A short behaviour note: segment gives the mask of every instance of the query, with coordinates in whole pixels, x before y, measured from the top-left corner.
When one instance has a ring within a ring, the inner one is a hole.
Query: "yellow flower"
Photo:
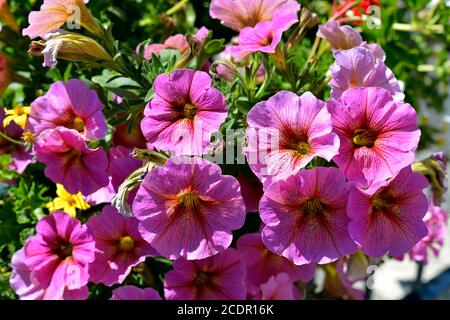
[[[56,184],[57,189],[56,191],[57,197],[53,201],[47,204],[46,207],[52,213],[61,209],[69,215],[69,216],[74,217],[76,216],[76,209],[85,210],[89,209],[90,205],[86,202],[80,192],[74,195],[69,193],[61,184]]]
[[[25,128],[25,125],[27,120],[30,113],[30,107],[28,106],[16,106],[16,107],[10,110],[8,109],[4,109],[6,117],[3,121],[3,127],[6,127],[13,121],[23,129]]]

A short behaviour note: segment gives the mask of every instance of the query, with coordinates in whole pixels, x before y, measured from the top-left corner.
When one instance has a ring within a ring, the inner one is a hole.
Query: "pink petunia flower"
[[[0,136],[0,155],[4,155],[7,154],[11,155],[11,162],[8,166],[8,169],[18,171],[16,172],[20,174],[24,172],[28,165],[33,162],[32,154],[23,145],[19,145],[12,142]],[[24,132],[22,128],[14,122],[11,122],[5,129],[2,122],[5,118],[5,112],[3,108],[0,108],[0,131],[12,138],[16,140],[21,141]]]
[[[298,21],[298,18],[296,14],[289,14],[282,16],[278,16],[271,21],[264,21],[260,22],[254,27],[247,27],[241,30],[239,36],[239,44],[231,48],[233,58],[238,61],[255,52],[262,52],[270,54],[274,54],[278,45],[281,41],[283,32],[289,29],[292,25]]]
[[[81,192],[85,195],[91,194],[103,187],[108,185],[109,181],[107,172],[108,162],[107,156],[102,148],[90,149],[76,130],[59,127],[55,129],[47,130],[41,134],[35,145],[35,151],[37,160],[47,165],[44,172],[46,176],[56,183],[62,184],[69,193],[74,194]]]
[[[361,188],[376,190],[377,185],[395,177],[400,170],[412,163],[415,157],[414,153],[419,142],[420,134],[417,124],[416,112],[409,104],[401,102],[396,103],[389,92],[385,88],[356,88],[345,91],[339,100],[330,100],[327,105],[328,109],[331,114],[334,131],[340,137],[340,144],[339,153],[333,159],[349,180],[354,181]]]
[[[262,241],[260,232],[242,235],[237,242],[237,249],[241,256],[243,261],[247,268],[247,279],[246,277],[247,288],[249,292],[255,294],[259,290],[261,285],[265,283],[272,277],[280,273],[288,275],[292,282],[297,281],[308,282],[314,277],[316,268],[314,264],[308,264],[299,266],[294,264],[284,257],[269,251]]]
[[[149,172],[140,186],[133,204],[133,213],[141,221],[139,229],[144,239],[148,241],[161,255],[173,259],[183,257],[189,260],[201,259],[214,255],[230,246],[232,239],[232,231],[240,228],[244,223],[246,211],[244,202],[241,195],[238,181],[233,176],[223,176],[219,166],[203,159],[183,157],[171,157],[163,167],[158,167]]]
[[[67,22],[76,26],[78,25],[83,27],[93,34],[98,36],[102,36],[102,31],[92,15],[85,5],[90,0],[44,0],[43,4],[41,5],[40,10],[31,12],[28,17],[29,26],[22,31],[23,36],[28,36],[32,39],[38,37],[43,37],[48,33],[62,27]]]
[[[79,221],[69,216],[63,212],[59,211],[40,220],[36,226],[36,235],[29,238],[26,243],[23,250],[17,252],[13,259],[13,274],[10,281],[13,288],[22,299],[39,299],[50,300],[73,299],[86,299],[88,295],[87,285],[89,276],[89,263],[93,261],[95,244],[86,226],[81,225]]]
[[[103,106],[95,90],[91,90],[84,81],[73,79],[67,82],[59,81],[51,85],[49,90],[46,95],[37,98],[31,105],[30,115],[27,128],[36,136],[40,135],[44,130],[59,127],[64,127],[77,130],[86,140],[98,140],[103,138],[107,131],[107,125],[102,110]]]
[[[326,39],[330,45],[332,49],[337,50],[345,50],[353,48],[359,46],[363,41],[360,33],[351,27],[347,25],[340,26],[338,22],[334,20],[330,20],[325,24],[319,26],[318,36]]]
[[[210,8],[210,15],[212,18],[221,20],[223,24],[237,31],[239,31],[245,27],[253,27],[259,22],[272,20],[275,15],[283,15],[290,13],[297,15],[297,13],[300,9],[300,4],[294,0],[212,0]]]
[[[159,294],[155,289],[151,288],[144,288],[144,289],[131,285],[127,285],[129,286],[124,286],[117,288],[112,291],[112,296],[110,300],[161,300],[161,296]]]
[[[300,171],[316,156],[322,157],[329,161],[338,153],[339,145],[339,140],[336,134],[332,132],[332,126],[331,117],[324,103],[308,91],[299,97],[292,92],[282,91],[273,96],[267,101],[260,102],[253,107],[248,114],[247,120],[249,127],[247,131],[247,137],[248,145],[246,151],[247,160],[251,168],[264,184],[265,189],[274,180],[285,178]]]
[[[284,273],[280,273],[270,277],[266,283],[261,284],[260,288],[261,292],[256,295],[254,299],[257,300],[297,300],[299,297],[298,289],[296,288],[292,279],[288,274]]]
[[[371,257],[380,257],[388,253],[393,256],[399,256],[411,250],[415,244],[427,235],[428,231],[423,219],[428,207],[427,200],[422,190],[428,185],[427,180],[420,174],[412,172],[410,167],[405,167],[387,186],[381,187],[375,194],[370,195],[361,191],[354,187],[350,193],[347,211],[350,217],[349,232],[354,241],[360,246],[362,251]]]
[[[442,249],[447,231],[448,213],[442,208],[436,205],[431,201],[427,212],[423,219],[428,229],[428,234],[423,238],[413,247],[409,253],[410,258],[415,261],[420,261],[426,264],[428,263],[428,255],[429,249],[437,257]]]
[[[376,53],[376,47],[371,49],[363,46],[359,46],[348,50],[339,50],[334,52],[334,56],[336,61],[330,68],[332,78],[330,82],[332,98],[336,99],[342,96],[343,92],[349,88],[364,87],[378,87],[383,88],[389,91],[396,101],[400,102],[404,99],[404,95],[394,74],[384,63],[379,56],[383,53]]]
[[[234,249],[230,248],[225,251],[212,257],[201,260],[189,261],[182,258],[176,260],[173,265],[174,270],[169,271],[166,275],[164,282],[164,292],[166,300],[244,300],[246,296],[245,280],[246,272],[245,265],[240,261],[240,256]]]
[[[103,283],[108,286],[118,283],[122,283],[131,271],[132,267],[144,261],[147,256],[158,254],[139,234],[138,227],[139,221],[133,217],[126,217],[122,215],[112,206],[105,206],[100,215],[90,217],[87,223],[87,225],[95,241],[96,252],[95,259],[90,266],[90,281],[97,283]]]
[[[346,210],[348,194],[346,179],[340,171],[335,168],[318,167],[311,170],[303,170],[285,180],[280,180],[272,183],[266,191],[260,203],[260,214],[265,226],[262,233],[262,240],[268,249],[291,260],[297,265],[302,265],[310,263],[317,263],[322,264],[332,262],[343,256],[356,251],[356,245],[351,239],[347,229],[349,220]]]
[[[227,116],[228,108],[223,94],[215,88],[211,87],[211,78],[206,72],[181,69],[173,72],[169,76],[162,74],[157,77],[154,83],[155,96],[145,109],[144,114],[145,116],[141,123],[142,132],[148,141],[157,149],[172,152],[177,155],[190,154],[202,154],[206,151],[211,139],[212,133],[216,132]]]

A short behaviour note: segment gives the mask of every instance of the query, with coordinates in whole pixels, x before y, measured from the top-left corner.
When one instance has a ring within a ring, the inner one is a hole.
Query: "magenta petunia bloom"
[[[426,236],[428,232],[427,227],[423,220],[428,208],[427,200],[422,190],[429,184],[423,175],[412,172],[410,166],[401,171],[387,186],[381,187],[375,194],[370,195],[354,187],[350,193],[347,210],[351,220],[349,224],[349,232],[354,241],[360,246],[362,251],[371,257],[380,257],[388,253],[393,256],[399,256],[411,250],[416,243]]]
[[[265,101],[256,104],[250,111],[247,118],[248,125],[247,134],[248,145],[246,151],[247,160],[253,171],[267,187],[271,181],[287,177],[298,172],[308,164],[314,157],[318,156],[330,161],[338,153],[339,145],[339,140],[336,134],[332,132],[332,126],[331,117],[324,103],[309,92],[299,96],[291,92],[281,91]]]
[[[85,196],[93,193],[103,187],[108,185],[109,181],[107,173],[108,161],[107,155],[102,148],[90,149],[76,130],[59,127],[55,129],[47,130],[41,134],[35,145],[35,151],[37,160],[47,165],[44,172],[46,176],[56,183],[62,184],[69,193],[75,194],[81,191]]]
[[[84,299],[88,296],[87,287],[89,276],[89,263],[94,260],[94,250],[95,244],[86,226],[81,225],[79,221],[69,216],[63,212],[59,211],[40,220],[36,226],[36,235],[29,238],[26,243],[22,252],[18,252],[13,260],[13,267],[15,267],[11,281],[12,287],[25,299],[42,299],[46,300],[75,299]]]
[[[275,15],[296,14],[300,9],[300,4],[294,0],[212,0],[210,8],[210,15],[212,18],[221,20],[224,25],[237,31],[239,31],[245,27],[254,27],[259,22],[272,20]]]
[[[95,259],[89,266],[90,280],[95,283],[103,283],[108,286],[118,283],[122,283],[131,271],[132,267],[144,261],[147,256],[157,255],[157,252],[143,239],[139,233],[138,228],[139,221],[133,217],[126,217],[122,215],[112,206],[105,206],[100,215],[90,217],[87,223],[87,225],[95,241],[96,252]]]
[[[284,257],[269,251],[262,241],[260,232],[242,235],[237,242],[237,249],[241,256],[243,261],[247,268],[247,276],[246,280],[247,284],[247,288],[249,292],[254,294],[259,290],[261,285],[266,282],[272,277],[280,273],[284,273],[288,275],[292,282],[297,281],[308,282],[314,277],[316,268],[314,264],[308,264],[299,266],[294,264]]]
[[[332,49],[337,50],[345,50],[353,48],[361,45],[363,41],[360,33],[351,27],[347,25],[340,26],[338,22],[334,20],[330,20],[325,24],[319,26],[318,36],[325,38],[330,45]]]
[[[211,86],[211,77],[205,72],[186,69],[180,69],[173,72],[169,76],[162,74],[157,77],[154,83],[155,96],[145,109],[144,114],[145,116],[141,123],[142,132],[148,141],[157,149],[171,152],[177,155],[192,154],[204,154],[210,142],[212,133],[217,132],[227,116],[228,110],[225,99],[221,92]]]
[[[166,275],[164,282],[164,292],[166,300],[244,300],[246,296],[246,289],[245,285],[246,269],[239,254],[234,249],[230,248],[212,257],[201,260],[189,261],[182,258],[176,260],[173,265],[174,270],[169,271]]]
[[[175,157],[169,159],[163,167],[158,167],[149,172],[141,184],[133,204],[133,213],[141,221],[139,229],[144,239],[148,241],[161,255],[173,259],[183,257],[189,260],[201,259],[214,255],[230,246],[232,239],[232,231],[240,228],[244,224],[246,212],[238,181],[233,176],[223,176],[219,166],[201,158]]]
[[[413,247],[409,253],[410,258],[415,261],[419,261],[428,264],[428,254],[430,250],[437,258],[444,244],[444,241],[447,230],[448,214],[443,208],[436,206],[431,202],[428,209],[427,213],[423,219],[428,229],[428,234],[423,238]]]
[[[117,288],[113,290],[111,300],[161,300],[161,296],[159,294],[155,289],[151,288],[144,288],[144,289],[131,285],[127,285],[129,286],[124,286]]]
[[[275,17],[272,21],[264,21],[257,23],[255,27],[247,27],[241,30],[239,36],[239,44],[230,48],[234,59],[236,60],[240,60],[255,52],[262,52],[272,54],[274,54],[278,45],[281,41],[283,32],[289,29],[292,25],[298,21],[297,14],[289,14]]]
[[[388,90],[395,100],[399,102],[404,99],[404,95],[394,74],[374,52],[368,48],[360,46],[347,50],[339,50],[334,52],[334,56],[336,61],[330,68],[332,78],[330,82],[332,98],[336,99],[342,96],[343,92],[349,88],[364,87],[379,87]]]
[[[28,129],[36,136],[40,135],[44,130],[55,128],[60,126],[77,130],[86,140],[95,140],[102,139],[108,130],[102,110],[103,106],[95,90],[91,90],[84,81],[73,79],[67,82],[59,81],[51,85],[49,90],[46,95],[37,98],[31,105]]]
[[[343,256],[356,251],[356,245],[351,239],[347,229],[349,221],[346,210],[348,194],[348,189],[345,177],[337,168],[331,168],[318,167],[311,170],[303,170],[285,180],[276,181],[270,185],[260,203],[260,214],[265,226],[262,233],[262,240],[268,249],[291,260],[297,265],[302,265],[310,263],[317,263],[322,264],[332,262]]]
[[[357,183],[358,187],[376,189],[377,184],[384,183],[388,179],[394,178],[401,169],[411,164],[415,157],[414,153],[419,142],[420,134],[417,124],[417,118],[415,110],[409,104],[401,102],[396,103],[389,92],[382,88],[356,88],[345,91],[340,100],[330,100],[327,105],[328,109],[331,114],[334,131],[340,137],[340,144],[339,153],[333,159],[349,180]]]
[[[20,174],[24,172],[28,165],[33,162],[32,153],[28,150],[22,145],[16,144],[0,136],[0,156],[7,154],[11,155],[11,162],[8,166],[8,169],[13,170]],[[22,128],[13,121],[4,129],[3,122],[6,116],[4,109],[0,107],[0,131],[12,138],[16,140],[21,141],[24,132]]]
[[[295,287],[294,283],[289,275],[285,273],[280,273],[270,277],[266,283],[261,284],[260,288],[261,292],[255,296],[254,300],[294,300],[298,299],[299,295],[299,289]]]

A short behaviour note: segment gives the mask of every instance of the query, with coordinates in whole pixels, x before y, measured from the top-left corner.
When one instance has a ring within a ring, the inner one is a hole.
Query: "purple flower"
[[[412,172],[410,167],[406,167],[386,186],[382,187],[373,195],[366,194],[354,187],[350,193],[347,211],[351,219],[349,226],[349,231],[352,238],[361,248],[363,252],[372,257],[380,257],[388,253],[393,256],[399,256],[407,252],[428,233],[427,227],[423,220],[428,207],[427,200],[422,190],[428,185],[427,180],[420,174]]]
[[[159,75],[154,83],[155,96],[145,109],[144,114],[145,116],[141,123],[142,132],[148,141],[157,149],[171,152],[177,155],[205,154],[210,143],[212,133],[217,132],[227,116],[228,108],[224,97],[219,90],[211,87],[211,78],[206,72],[181,69],[171,73],[169,78],[166,74]]]
[[[90,266],[90,281],[97,283],[103,283],[110,286],[116,283],[122,283],[130,272],[132,267],[144,261],[146,256],[157,255],[157,252],[143,239],[139,233],[138,228],[139,221],[133,217],[126,217],[117,212],[115,208],[111,206],[105,206],[100,215],[90,217],[87,223],[87,225],[95,241],[96,252],[95,259]]]
[[[250,234],[246,234],[240,237],[237,243],[237,249],[241,256],[243,261],[247,268],[247,275],[246,282],[249,293],[256,293],[262,284],[267,282],[270,278],[280,273],[285,273],[290,278],[292,282],[297,281],[308,282],[314,277],[316,268],[315,264],[309,264],[298,266],[293,263],[284,257],[269,251],[262,241],[260,233],[252,233]]]
[[[23,299],[39,299],[50,300],[73,299],[85,299],[88,294],[87,285],[89,277],[89,263],[94,260],[94,248],[95,244],[86,226],[82,226],[80,222],[64,213],[59,211],[39,221],[36,226],[36,235],[29,238],[26,243],[23,250],[17,252],[13,258],[13,274],[10,281],[13,288]]]
[[[35,145],[36,158],[47,166],[44,172],[46,176],[56,183],[62,184],[69,193],[75,194],[81,191],[85,196],[93,193],[109,183],[107,172],[108,161],[107,156],[103,149],[99,148],[95,149],[90,149],[76,130],[59,127],[55,129],[47,130],[41,134]]]
[[[166,275],[164,282],[164,292],[166,300],[241,300],[245,299],[246,295],[245,281],[246,271],[244,264],[240,261],[240,255],[233,249],[230,248],[225,251],[216,255],[202,260],[190,261],[181,258],[176,260],[173,265],[174,270],[169,271]]]
[[[122,286],[113,290],[111,300],[161,300],[159,293],[155,289],[151,288],[145,288],[143,289],[130,285],[126,286]]]
[[[247,159],[252,170],[260,179],[266,188],[274,180],[285,178],[300,171],[316,156],[322,157],[329,161],[338,153],[339,145],[339,140],[336,134],[332,132],[331,116],[324,103],[308,91],[299,97],[292,92],[282,91],[265,101],[256,104],[250,111],[247,118],[248,125],[247,134],[248,146],[246,152]]]
[[[244,223],[246,212],[245,205],[241,195],[239,182],[233,176],[223,176],[219,166],[201,158],[176,157],[168,160],[163,167],[158,167],[149,172],[140,186],[133,204],[133,213],[141,221],[139,229],[144,239],[148,241],[161,255],[173,259],[183,257],[189,260],[201,259],[214,255],[230,246],[232,239],[232,231],[240,228]]]
[[[44,130],[59,127],[64,127],[77,130],[84,139],[91,140],[103,139],[107,131],[107,127],[102,110],[103,106],[95,90],[91,90],[82,80],[73,79],[68,82],[59,81],[51,85],[49,90],[46,95],[37,98],[31,105],[31,109],[27,127],[35,136],[39,136]]]
[[[340,141],[339,153],[333,159],[345,175],[348,180],[356,182],[358,187],[375,191],[380,184],[385,184],[387,179],[395,177],[402,168],[411,165],[415,157],[414,153],[419,142],[420,134],[417,124],[417,118],[415,110],[407,103],[396,103],[389,92],[385,89],[379,88],[356,88],[345,91],[340,99],[328,101],[327,106],[331,114],[334,131],[339,137]]]
[[[337,50],[345,50],[353,48],[361,45],[363,41],[361,36],[358,31],[347,25],[340,26],[338,22],[334,20],[330,20],[324,25],[320,25],[318,33],[319,36],[326,39],[330,45],[332,49]]]
[[[403,101],[404,95],[401,90],[398,82],[391,70],[385,65],[383,61],[376,56],[373,51],[364,47],[360,46],[347,50],[339,50],[334,52],[334,56],[337,61],[329,68],[332,75],[330,83],[332,89],[331,94],[334,99],[341,97],[344,91],[350,88],[361,87],[379,87],[388,90],[397,102]]]
[[[260,214],[265,226],[262,233],[262,240],[269,250],[287,258],[297,265],[302,265],[310,263],[317,263],[322,264],[332,262],[343,256],[356,251],[356,245],[351,239],[347,229],[349,220],[346,209],[348,194],[347,182],[342,173],[336,168],[317,167],[311,170],[303,170],[285,180],[280,180],[271,184],[266,191],[260,203]]]

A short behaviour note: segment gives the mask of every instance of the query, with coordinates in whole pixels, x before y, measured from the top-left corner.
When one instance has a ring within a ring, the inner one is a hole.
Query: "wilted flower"
[[[0,97],[1,97],[3,93],[12,81],[12,76],[8,66],[8,61],[7,57],[3,54],[0,53]]]
[[[35,56],[44,56],[44,61],[43,66],[50,67],[55,67],[57,64],[57,58],[70,61],[81,62],[94,65],[104,63],[112,63],[113,59],[100,44],[93,39],[77,33],[69,32],[62,30],[56,30],[46,34],[44,38],[46,40],[33,41],[30,47],[29,54]]]

